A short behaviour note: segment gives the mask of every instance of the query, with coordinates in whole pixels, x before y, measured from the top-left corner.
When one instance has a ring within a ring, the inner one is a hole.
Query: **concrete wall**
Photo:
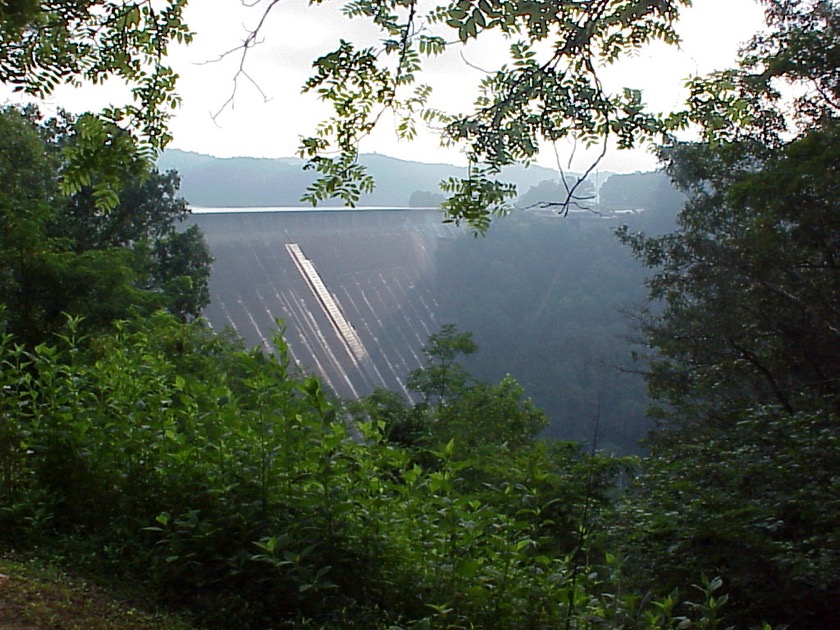
[[[437,272],[434,253],[442,240],[454,237],[458,228],[442,224],[439,210],[315,210],[311,211],[243,212],[192,215],[191,221],[201,226],[215,259],[210,289],[212,301],[204,314],[215,329],[231,326],[249,345],[271,350],[277,317],[283,321],[291,355],[301,367],[318,375],[338,396],[355,398],[381,387],[403,392],[406,375],[422,363],[421,349],[430,333],[437,331]],[[300,251],[307,263],[296,262],[292,251]],[[322,281],[322,290],[312,286]],[[341,328],[349,324],[351,333]],[[358,341],[360,348],[348,336]]]

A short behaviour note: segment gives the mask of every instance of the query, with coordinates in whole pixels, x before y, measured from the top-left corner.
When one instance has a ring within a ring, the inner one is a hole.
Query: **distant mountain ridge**
[[[221,158],[174,149],[165,151],[158,161],[158,168],[163,171],[176,169],[181,177],[181,194],[191,205],[205,207],[302,206],[300,199],[306,189],[315,179],[315,174],[303,170],[304,161],[297,158],[257,158],[247,157]],[[360,161],[376,179],[376,191],[362,196],[358,205],[403,207],[408,206],[411,194],[416,191],[439,192],[439,182],[450,177],[459,177],[465,174],[464,168],[446,164],[431,164],[402,160],[378,154],[363,154]],[[516,166],[505,169],[502,179],[516,184],[520,195],[543,180],[559,178],[557,171],[538,166],[524,167]],[[342,205],[337,201],[323,205]]]

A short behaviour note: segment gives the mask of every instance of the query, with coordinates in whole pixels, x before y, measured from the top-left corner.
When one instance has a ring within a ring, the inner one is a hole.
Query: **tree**
[[[25,1],[4,3],[0,10],[0,83],[39,98],[50,96],[58,85],[100,84],[110,79],[122,81],[131,88],[133,103],[109,108],[96,115],[90,114],[79,120],[83,132],[77,144],[66,152],[60,187],[65,194],[77,193],[90,184],[91,175],[95,173],[100,177],[93,185],[97,205],[106,209],[116,205],[124,167],[141,156],[148,167],[156,152],[164,147],[170,139],[166,126],[170,111],[178,105],[179,99],[174,91],[176,76],[165,60],[171,42],[188,43],[192,36],[181,18],[187,0],[167,0],[163,2],[111,0],[62,0],[46,3]]]
[[[31,260],[43,260],[42,226],[50,211],[48,199],[54,194],[51,177],[45,177],[45,173],[55,173],[55,163],[43,150],[38,134],[17,110],[7,108],[0,117],[0,136],[2,140],[0,154],[0,168],[3,184],[0,188],[0,287],[1,300],[9,309],[5,315],[12,323],[13,330],[26,330],[41,318],[39,311],[39,288],[31,276]]]
[[[209,281],[212,259],[208,246],[200,229],[196,224],[183,231],[178,231],[172,226],[165,237],[155,240],[152,249],[152,267],[147,287],[150,290],[161,290],[167,299],[166,309],[183,320],[198,318],[204,307],[210,303]]]
[[[160,239],[168,236],[173,226],[184,220],[189,214],[186,201],[178,196],[179,178],[176,172],[159,173],[155,168],[137,175],[130,173],[125,178],[119,204],[106,212],[96,206],[92,188],[88,187],[65,199],[65,205],[55,217],[49,228],[51,236],[65,236],[72,240],[77,251],[115,247],[127,247],[142,241]]]
[[[668,402],[670,418],[677,412],[688,423],[692,417],[724,416],[751,403],[778,405],[790,412],[813,408],[817,401],[837,401],[840,390],[840,338],[835,324],[840,316],[840,227],[836,192],[840,186],[835,164],[840,157],[836,124],[809,133],[769,155],[765,146],[742,142],[717,149],[705,146],[679,148],[671,168],[677,179],[689,184],[690,200],[679,217],[680,232],[659,237],[624,236],[647,265],[659,271],[648,281],[651,297],[665,302],[665,312],[649,321],[645,329],[657,353],[651,365],[651,393]]]
[[[142,172],[142,161],[123,173],[124,195],[113,211],[104,211],[95,204],[95,183],[68,197],[61,193],[54,177],[64,166],[64,147],[73,144],[78,130],[70,117],[42,122],[35,111],[8,108],[0,112],[0,139],[4,147],[0,176],[4,192],[0,200],[0,220],[4,229],[0,249],[4,272],[0,284],[0,299],[7,307],[5,317],[12,330],[34,345],[64,324],[67,315],[83,317],[88,328],[99,329],[139,308],[142,313],[165,307],[185,319],[197,317],[208,302],[209,252],[197,227],[181,232],[176,224],[188,214],[184,200],[176,198],[177,176],[173,173],[161,175],[155,171]]]
[[[98,177],[94,176],[91,185],[64,199],[63,206],[48,225],[48,237],[69,239],[75,252],[116,248],[126,248],[138,252],[141,263],[139,286],[145,290],[160,293],[164,298],[163,306],[183,319],[196,318],[209,302],[209,277],[212,258],[199,228],[194,226],[182,231],[179,226],[189,214],[186,201],[177,195],[180,183],[178,174],[173,171],[161,173],[138,162],[124,173],[119,201],[115,207],[103,211],[97,202],[95,185]],[[55,148],[57,159],[62,159],[63,149],[76,144],[79,135],[75,129],[76,120],[70,117],[58,124],[52,121],[40,121],[35,114],[32,121],[39,124],[46,141]]]
[[[658,352],[651,375],[654,392],[676,409],[685,403],[683,417],[691,416],[692,391],[725,411],[741,408],[747,401],[777,404],[789,412],[812,407],[813,401],[833,399],[837,394],[837,259],[837,115],[840,110],[840,84],[835,80],[840,62],[837,32],[840,10],[833,2],[768,2],[768,22],[774,29],[753,39],[738,69],[715,76],[706,84],[697,83],[692,108],[696,118],[704,111],[706,143],[673,143],[661,152],[674,183],[689,197],[676,233],[654,238],[624,233],[623,237],[647,265],[658,271],[649,283],[652,298],[665,302],[665,313],[649,322],[648,331]],[[808,83],[814,89],[801,92],[794,102],[796,115],[785,121],[776,103],[779,97],[772,80]],[[795,135],[794,140],[784,139],[785,128]],[[819,55],[810,51],[815,44],[822,46]],[[713,100],[710,93],[727,84]]]
[[[409,375],[407,381],[408,388],[423,395],[425,404],[445,405],[450,396],[457,395],[469,381],[468,373],[456,359],[461,355],[467,356],[477,351],[477,346],[472,340],[472,336],[470,332],[459,333],[454,324],[446,324],[441,327],[441,332],[430,335],[423,351],[427,358],[426,366],[412,371]]]
[[[576,177],[567,175],[563,181],[544,180],[537,185],[532,187],[517,199],[517,206],[521,208],[553,208],[571,205],[576,208],[591,208],[595,196],[594,186],[588,181],[576,186]],[[576,188],[573,198],[569,196],[572,188]]]
[[[379,31],[380,39],[368,47],[341,40],[336,49],[314,61],[314,72],[304,87],[333,106],[333,116],[302,142],[299,153],[320,176],[303,198],[313,203],[335,196],[352,205],[375,184],[358,162],[360,140],[370,133],[387,109],[396,115],[398,136],[411,140],[420,121],[440,128],[443,145],[462,145],[470,163],[467,177],[448,180],[443,187],[451,196],[445,207],[449,220],[466,222],[479,229],[486,228],[491,215],[506,210],[506,200],[516,195],[513,187],[494,180],[502,166],[532,160],[543,143],[574,137],[591,146],[612,140],[624,148],[660,136],[668,121],[645,111],[639,90],[623,89],[609,94],[599,79],[598,66],[611,63],[651,41],[679,42],[673,24],[686,0],[543,3],[520,0],[459,1],[427,8],[415,0],[358,1],[347,3],[343,10],[348,17],[368,20]],[[429,105],[431,88],[421,82],[425,60],[493,33],[506,37],[509,59],[482,80],[472,111],[463,114],[438,111]],[[268,14],[279,4],[268,0],[253,5],[259,13],[258,24],[241,45],[243,59],[258,40]],[[584,177],[576,178],[566,200],[573,198]]]
[[[625,502],[615,521],[630,580],[636,587],[666,593],[678,589],[685,594],[703,574],[721,576],[730,601],[726,613],[727,625],[756,628],[763,622],[801,628],[825,628],[834,625],[836,595],[840,587],[838,553],[840,546],[837,524],[840,459],[840,437],[837,417],[823,412],[788,413],[775,406],[755,407],[734,416],[729,426],[705,426],[655,440],[653,456],[644,461],[643,475],[636,480],[633,498]]]
[[[491,216],[508,210],[507,201],[516,195],[514,187],[495,180],[502,165],[530,161],[544,144],[570,138],[606,149],[609,140],[624,148],[667,138],[666,133],[697,121],[745,120],[739,107],[730,107],[731,75],[725,74],[712,81],[697,79],[690,84],[693,110],[670,116],[647,112],[638,89],[605,90],[598,71],[654,39],[677,45],[679,39],[673,26],[689,0],[627,0],[560,3],[556,6],[521,0],[460,1],[426,8],[415,0],[349,1],[343,9],[348,17],[369,20],[381,35],[370,47],[341,40],[336,50],[317,59],[305,87],[333,106],[334,116],[301,142],[300,153],[320,176],[304,197],[313,203],[335,196],[352,205],[375,184],[358,162],[359,144],[389,109],[396,115],[398,135],[410,141],[420,121],[438,127],[444,145],[463,145],[470,164],[467,176],[442,183],[450,198],[445,206],[448,219],[486,230]],[[15,3],[0,12],[4,35],[0,49],[0,81],[36,95],[47,95],[60,83],[100,82],[114,76],[130,85],[136,103],[85,117],[86,132],[77,151],[69,151],[61,182],[65,192],[76,192],[89,184],[89,174],[97,169],[102,175],[95,185],[97,206],[116,206],[120,180],[116,172],[142,148],[146,159],[168,142],[167,111],[177,105],[174,74],[164,63],[169,44],[192,39],[181,15],[186,1],[63,0],[46,5]],[[441,112],[429,106],[430,86],[421,83],[425,59],[496,33],[509,40],[507,62],[490,72],[481,83],[472,111],[457,113]],[[258,42],[269,13],[283,3],[260,0],[249,5],[257,11],[257,26],[242,40],[240,74],[244,73],[245,56]],[[565,212],[593,166],[573,181],[559,210]],[[782,51],[787,43],[770,35],[762,45],[768,50]],[[778,66],[803,63],[778,56]]]
[[[649,359],[648,389],[655,400],[659,429],[651,438],[653,456],[641,486],[644,518],[636,526],[641,538],[642,564],[677,550],[680,568],[664,563],[654,577],[666,589],[701,572],[723,576],[742,624],[764,621],[807,627],[825,627],[835,614],[826,603],[836,595],[840,543],[836,529],[836,480],[840,471],[840,336],[835,322],[840,321],[840,222],[837,124],[830,120],[776,150],[747,140],[714,148],[707,145],[681,147],[672,154],[672,172],[690,196],[675,233],[656,237],[624,236],[645,263],[657,270],[648,283],[651,297],[664,303],[663,311],[646,319],[644,328],[653,353]],[[672,514],[669,523],[657,515]]]
[[[445,442],[451,439],[466,453],[474,454],[481,451],[516,451],[532,444],[548,423],[548,418],[526,398],[523,388],[508,374],[496,385],[477,383],[463,390],[446,406],[439,409],[436,421],[438,438]]]
[[[308,200],[339,196],[352,203],[373,184],[357,162],[359,142],[387,108],[398,113],[398,130],[410,139],[416,117],[442,127],[444,142],[464,144],[470,162],[467,178],[449,180],[448,218],[484,229],[514,190],[494,179],[501,165],[529,161],[542,142],[577,136],[583,143],[615,138],[621,147],[661,138],[671,174],[690,198],[675,234],[652,238],[625,234],[642,259],[658,269],[649,286],[665,309],[646,323],[654,353],[650,384],[661,403],[659,428],[624,531],[629,566],[662,594],[720,572],[733,585],[737,621],[746,626],[763,620],[827,627],[839,576],[837,531],[837,7],[832,1],[767,0],[769,30],[747,48],[740,68],[690,80],[686,110],[669,116],[651,116],[633,89],[607,95],[598,77],[597,62],[610,62],[652,39],[677,42],[672,23],[684,1],[596,0],[591,2],[460,1],[424,14],[414,0],[348,3],[347,14],[371,20],[385,35],[380,50],[344,43],[318,61],[308,87],[335,106],[335,117],[303,141],[301,153],[322,178],[309,190]],[[456,364],[475,344],[452,328],[441,333],[428,347],[430,362],[411,383],[425,398],[428,426],[437,421],[444,445],[433,443],[435,466],[430,474],[404,465],[412,456],[383,445],[381,463],[371,462],[361,452],[379,447],[374,427],[369,445],[350,441],[317,382],[287,380],[287,363],[255,354],[238,356],[238,366],[247,377],[210,384],[175,373],[174,360],[153,350],[161,326],[114,339],[90,369],[71,370],[42,341],[64,310],[98,322],[165,303],[164,290],[190,287],[158,271],[162,286],[152,289],[148,241],[138,246],[79,247],[48,229],[60,223],[64,196],[89,195],[78,217],[94,218],[93,241],[108,241],[96,211],[119,206],[117,194],[144,173],[135,145],[146,134],[149,146],[166,141],[157,123],[173,77],[157,71],[169,38],[183,34],[179,2],[164,16],[146,2],[21,3],[1,9],[0,80],[49,92],[54,83],[110,73],[127,79],[147,108],[133,122],[127,108],[75,122],[76,139],[63,146],[61,159],[43,149],[19,113],[1,122],[11,149],[0,153],[3,299],[9,321],[35,349],[25,361],[22,348],[4,335],[7,385],[25,396],[2,401],[10,417],[36,429],[39,448],[22,452],[19,434],[9,434],[15,458],[52,474],[27,507],[31,520],[66,509],[60,527],[78,528],[77,518],[89,519],[90,531],[99,531],[101,513],[91,509],[94,497],[134,485],[147,489],[110,504],[138,510],[102,539],[116,558],[139,522],[153,543],[147,555],[163,587],[186,585],[228,594],[246,578],[261,594],[242,605],[268,607],[290,599],[301,615],[342,609],[347,599],[329,597],[334,578],[351,591],[363,566],[381,574],[378,588],[399,603],[407,595],[417,607],[394,607],[392,620],[470,626],[470,612],[480,611],[488,625],[504,616],[557,628],[563,618],[569,627],[577,595],[590,606],[621,600],[613,591],[598,590],[599,572],[528,551],[544,544],[528,514],[548,512],[523,483],[520,503],[498,516],[473,495],[458,495],[465,463],[454,458],[459,440],[471,447],[490,437],[515,445],[533,435],[539,416],[521,399],[520,390],[504,381],[498,388],[476,387]],[[423,58],[447,48],[446,29],[455,29],[458,46],[494,29],[515,40],[510,47],[511,64],[487,74],[472,112],[454,115],[430,110],[428,88],[417,84]],[[779,81],[804,89],[788,121],[779,103]],[[159,247],[161,261],[194,249],[195,235]],[[703,142],[677,144],[666,132],[698,125]],[[383,417],[399,414],[392,399],[379,401]],[[499,483],[500,493],[519,496],[520,485]],[[112,450],[114,431],[122,431],[122,450]],[[790,612],[777,602],[792,602],[805,613]]]
[[[523,388],[508,374],[496,385],[475,381],[457,359],[473,354],[478,349],[469,332],[459,332],[454,324],[442,325],[440,332],[431,334],[424,349],[427,359],[425,366],[410,372],[406,384],[409,389],[422,395],[423,400],[412,406],[396,393],[379,390],[349,408],[352,414],[380,424],[386,436],[395,443],[417,450],[427,449],[456,448],[459,460],[482,459],[487,452],[514,452],[531,445],[548,423],[548,418],[525,397]]]
[[[673,144],[661,151],[673,180],[689,197],[674,233],[652,237],[625,231],[622,237],[655,273],[648,283],[650,296],[663,306],[642,320],[650,348],[648,381],[660,427],[651,437],[652,458],[647,461],[637,502],[630,504],[632,526],[628,546],[632,566],[665,591],[686,582],[690,574],[718,574],[729,584],[738,625],[766,622],[823,628],[835,622],[831,604],[838,591],[837,480],[840,476],[840,301],[840,231],[838,125],[840,86],[837,82],[840,10],[834,3],[769,2],[768,17],[774,31],[753,41],[739,69],[717,77],[696,92],[695,111],[706,112],[706,143]],[[775,107],[774,77],[807,82],[815,88],[797,97],[794,117],[786,120]],[[679,560],[653,566],[673,552]],[[729,85],[712,98],[711,87]],[[809,47],[818,43],[823,48],[815,55]]]
[[[421,190],[416,190],[411,193],[408,203],[409,207],[440,207],[442,203],[447,199],[439,193]]]

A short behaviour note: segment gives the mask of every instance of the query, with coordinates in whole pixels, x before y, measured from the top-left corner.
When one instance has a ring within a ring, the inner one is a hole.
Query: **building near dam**
[[[442,223],[439,209],[370,210],[291,210],[261,211],[216,209],[193,214],[189,221],[201,226],[215,259],[210,289],[212,301],[204,313],[212,327],[218,330],[228,326],[234,329],[249,347],[258,346],[271,352],[279,321],[283,324],[291,358],[305,370],[315,374],[340,397],[357,398],[381,387],[406,393],[405,380],[410,371],[423,365],[422,348],[430,334],[438,330],[436,251],[461,230],[455,226]]]

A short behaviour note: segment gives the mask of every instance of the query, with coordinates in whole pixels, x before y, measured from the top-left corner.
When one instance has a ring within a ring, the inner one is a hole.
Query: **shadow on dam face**
[[[422,365],[422,347],[439,326],[438,318],[436,252],[441,243],[459,233],[458,227],[442,224],[440,210],[304,210],[264,212],[238,211],[193,214],[189,221],[201,227],[215,260],[210,285],[211,302],[204,315],[216,331],[230,325],[249,347],[258,346],[273,352],[272,340],[277,330],[276,318],[282,320],[291,357],[299,366],[316,375],[340,397],[357,398],[382,387],[407,394],[404,383],[408,373]]]

